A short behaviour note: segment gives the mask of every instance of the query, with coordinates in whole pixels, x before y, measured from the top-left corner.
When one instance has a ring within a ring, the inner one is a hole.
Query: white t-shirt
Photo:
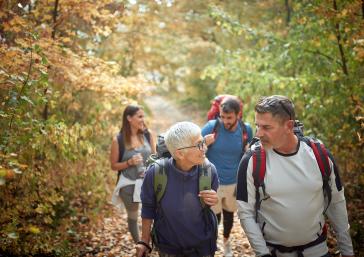
[[[262,201],[258,214],[258,223],[255,222],[255,213],[256,191],[252,174],[253,164],[252,152],[247,153],[240,164],[238,174],[237,194],[239,218],[253,248],[258,256],[268,254],[269,250],[265,243],[268,242],[289,247],[303,245],[314,241],[322,232],[325,221],[323,213],[326,205],[323,193],[323,179],[312,148],[302,141],[299,141],[297,152],[287,155],[282,154],[270,149],[266,150],[266,171],[264,179],[265,190],[270,198]],[[348,230],[349,229],[344,192],[333,163],[330,158],[331,175],[329,183],[332,191],[332,199],[327,213],[335,229],[338,233],[337,237],[339,246],[343,254],[353,254],[353,249]],[[304,250],[304,256],[313,257],[322,256],[328,252],[326,242]],[[277,252],[277,256],[296,256],[296,253],[282,254]],[[261,200],[264,197],[260,187]]]

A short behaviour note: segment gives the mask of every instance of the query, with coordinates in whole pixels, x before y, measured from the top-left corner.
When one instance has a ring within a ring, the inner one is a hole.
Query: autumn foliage
[[[69,244],[78,240],[77,228],[78,224],[88,222],[104,203],[106,193],[104,181],[105,172],[109,172],[105,157],[112,129],[110,120],[114,119],[113,126],[118,124],[122,107],[130,98],[135,98],[146,89],[145,81],[138,77],[123,78],[120,74],[120,66],[114,62],[109,62],[87,52],[85,45],[87,41],[80,34],[91,38],[102,38],[111,33],[123,12],[123,4],[112,1],[0,1],[0,125],[1,129],[0,144],[0,253],[19,255],[46,254],[61,256],[72,255],[75,249],[70,248]]]
[[[153,85],[170,98],[182,98],[185,102],[199,105],[202,112],[206,112],[212,98],[219,93],[239,95],[244,101],[244,119],[253,123],[253,106],[260,95],[285,94],[294,100],[299,118],[305,123],[305,133],[322,139],[337,159],[345,185],[352,235],[357,255],[364,250],[364,208],[362,199],[364,182],[364,4],[362,0],[326,0],[308,1],[276,0],[258,1],[246,0],[212,1],[134,0],[61,0],[0,0],[0,253],[19,255],[48,254],[58,256],[77,255],[79,249],[70,246],[81,240],[78,230],[80,224],[91,224],[105,203],[110,190],[105,183],[111,173],[108,167],[107,154],[111,135],[117,131],[123,106],[129,101],[139,99]]]

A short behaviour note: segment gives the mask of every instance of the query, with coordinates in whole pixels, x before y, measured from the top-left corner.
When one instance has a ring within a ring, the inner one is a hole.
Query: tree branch
[[[349,75],[348,69],[347,66],[347,62],[344,51],[343,47],[342,42],[340,31],[340,27],[339,22],[335,22],[336,37],[337,39],[339,49],[342,62],[342,69],[345,75]],[[336,0],[333,0],[333,7],[336,13],[338,13],[338,9],[337,5]]]
[[[336,60],[330,56],[326,54],[319,51],[320,50],[316,50],[314,51],[306,48],[302,49],[305,51],[313,54],[322,56],[333,62],[335,62],[340,66],[342,66],[342,63],[340,61]]]

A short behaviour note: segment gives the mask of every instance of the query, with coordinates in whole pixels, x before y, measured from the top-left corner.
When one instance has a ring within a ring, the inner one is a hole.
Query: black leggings
[[[229,238],[229,236],[233,226],[233,222],[234,214],[233,212],[229,212],[223,209],[223,234],[224,238]],[[216,214],[216,215],[218,219],[218,223],[220,224],[221,218],[221,213]]]

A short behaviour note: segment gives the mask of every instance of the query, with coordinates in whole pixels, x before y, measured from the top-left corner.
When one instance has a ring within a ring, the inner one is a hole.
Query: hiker
[[[142,205],[142,240],[136,244],[136,257],[148,256],[151,250],[151,240],[156,247],[160,257],[191,257],[214,256],[216,248],[217,219],[209,207],[216,204],[218,199],[216,192],[218,185],[218,179],[214,165],[208,162],[205,156],[206,146],[198,126],[190,122],[179,122],[172,126],[164,136],[166,146],[172,157],[163,159],[148,168],[143,182],[141,195]],[[164,174],[164,178],[168,179],[164,188],[157,186],[158,193],[154,187],[159,174]],[[208,183],[205,188],[212,188],[201,191],[200,183],[203,177],[208,179]],[[159,190],[164,190],[162,197],[158,197]],[[210,176],[205,177],[205,170]]]
[[[235,193],[237,168],[247,146],[252,138],[252,130],[249,124],[242,121],[239,116],[242,112],[241,104],[237,97],[225,97],[222,101],[220,107],[220,118],[208,121],[202,129],[202,134],[206,141],[208,148],[206,156],[216,167],[220,184],[217,192],[219,199],[218,204],[212,208],[216,214],[220,224],[222,212],[223,216],[223,234],[224,256],[229,257],[233,256],[232,250],[229,238],[233,225],[234,212],[236,212],[237,208]]]
[[[114,137],[112,141],[110,159],[111,169],[118,172],[118,181],[112,197],[112,201],[114,205],[120,205],[122,200],[127,213],[127,218],[128,228],[135,243],[140,240],[137,221],[140,198],[140,189],[145,170],[145,162],[150,154],[156,151],[153,137],[151,133],[146,127],[144,121],[144,112],[141,106],[135,105],[128,105],[123,112],[121,131]]]
[[[326,242],[326,226],[324,214],[330,219],[330,223],[336,232],[336,237],[342,256],[354,256],[353,248],[349,232],[349,226],[343,187],[340,180],[338,168],[332,156],[320,141],[312,138],[298,136],[294,133],[295,115],[294,105],[291,100],[284,96],[275,95],[261,98],[255,106],[255,112],[256,136],[260,139],[244,156],[239,166],[237,188],[238,215],[242,226],[257,256],[296,257],[311,257],[330,256]]]

